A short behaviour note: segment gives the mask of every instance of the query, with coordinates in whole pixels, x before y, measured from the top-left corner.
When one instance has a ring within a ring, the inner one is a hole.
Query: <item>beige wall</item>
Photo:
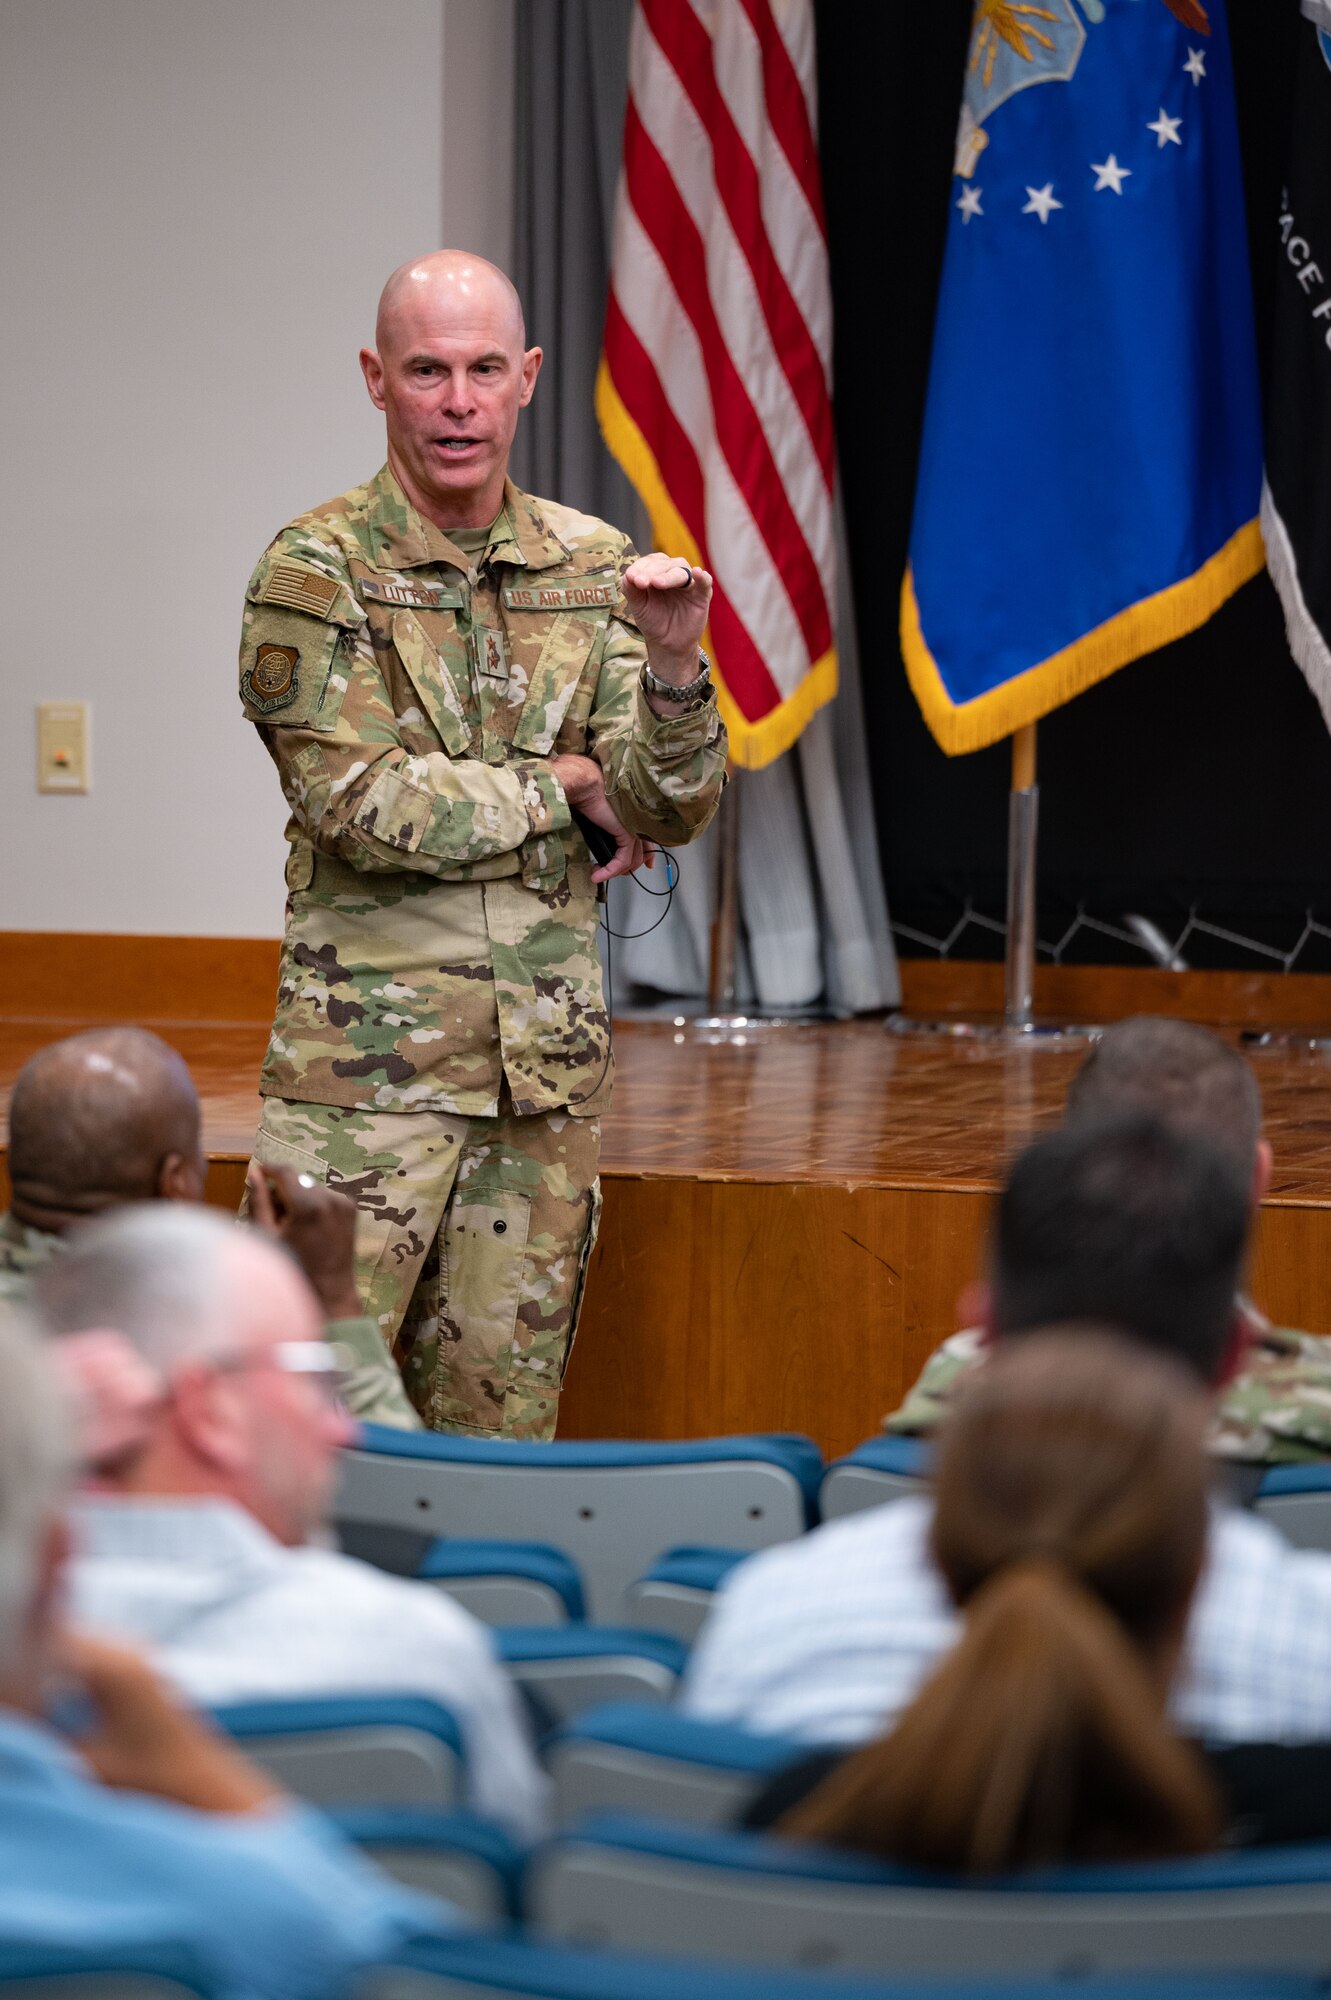
[[[43,0],[5,0],[0,49],[0,271],[4,274],[0,524],[7,555],[0,685],[0,928],[264,936],[280,929],[283,809],[269,762],[237,711],[235,654],[242,586],[263,545],[288,516],[369,474],[382,458],[380,421],[365,399],[355,362],[383,276],[399,260],[450,235],[505,255],[512,127],[502,0]],[[36,795],[34,705],[69,698],[92,703],[93,792],[84,799]],[[477,150],[495,147],[504,163],[492,176],[476,173]],[[472,64],[484,87],[464,87]]]

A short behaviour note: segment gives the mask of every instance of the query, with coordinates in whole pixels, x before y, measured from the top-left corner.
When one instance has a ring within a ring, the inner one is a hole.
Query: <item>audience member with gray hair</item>
[[[463,1734],[472,1803],[528,1838],[542,1829],[546,1794],[515,1691],[496,1659],[488,1630],[445,1596],[309,1542],[326,1525],[337,1449],[351,1437],[316,1300],[295,1264],[279,1247],[202,1209],[158,1204],[124,1210],[83,1227],[39,1276],[33,1303],[44,1330],[56,1339],[108,1327],[129,1342],[160,1385],[138,1441],[74,1509],[78,1554],[71,1567],[72,1603],[88,1628],[147,1644],[172,1680],[203,1705],[297,1695],[399,1691],[434,1698],[455,1713]]]
[[[294,1803],[173,1697],[137,1655],[66,1630],[59,1610],[68,1536],[63,1515],[71,1472],[68,1416],[50,1357],[10,1311],[0,1314],[0,1933],[11,1947],[58,1952],[76,1940],[91,1952],[137,1943],[185,1949],[201,1990],[272,2000],[317,2000],[343,1989],[358,1969],[393,1954],[413,1935],[440,1926],[445,1913],[390,1884],[344,1844],[322,1820]],[[61,1731],[47,1719],[53,1712],[69,1718]]]

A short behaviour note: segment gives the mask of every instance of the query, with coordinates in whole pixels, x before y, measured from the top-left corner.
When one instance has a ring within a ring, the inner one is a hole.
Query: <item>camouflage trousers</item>
[[[599,1219],[599,1120],[559,1114],[470,1118],[430,1112],[386,1113],[265,1098],[255,1159],[305,1170],[355,1200],[359,1211],[356,1235],[357,1283],[367,1315],[375,1318],[399,1367],[411,1402],[429,1429],[482,1436],[547,1439],[554,1435],[559,1398]]]

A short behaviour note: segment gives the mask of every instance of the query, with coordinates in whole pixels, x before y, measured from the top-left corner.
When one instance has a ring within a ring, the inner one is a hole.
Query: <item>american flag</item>
[[[708,569],[716,580],[708,639],[735,761],[756,769],[779,757],[836,687],[834,477],[828,260],[817,159],[813,0],[638,0],[631,30],[628,101],[597,409],[605,439],[645,502],[657,544]]]

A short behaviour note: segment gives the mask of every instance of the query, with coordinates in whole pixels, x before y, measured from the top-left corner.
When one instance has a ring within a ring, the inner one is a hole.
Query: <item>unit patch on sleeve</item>
[[[259,601],[277,604],[307,612],[324,619],[338,596],[340,586],[336,580],[323,575],[306,565],[289,560],[275,564],[260,593]]]
[[[254,661],[241,675],[242,694],[251,707],[261,713],[268,714],[290,705],[297,697],[299,691],[298,664],[300,655],[297,648],[267,643],[258,646]]]

